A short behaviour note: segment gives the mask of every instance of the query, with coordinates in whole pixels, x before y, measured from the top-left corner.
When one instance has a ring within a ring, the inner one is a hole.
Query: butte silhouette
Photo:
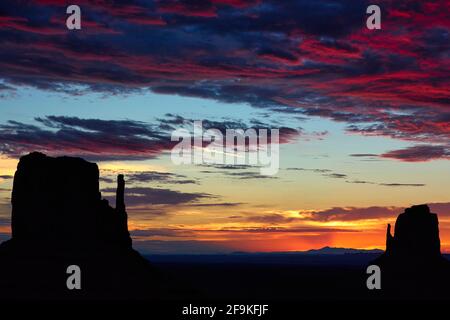
[[[450,264],[442,255],[440,249],[439,224],[437,214],[430,212],[428,205],[415,205],[407,209],[397,217],[394,236],[391,235],[391,225],[387,226],[386,245],[386,251],[372,263],[381,267],[382,289],[389,298],[428,298],[449,297]]]
[[[152,298],[160,293],[158,287],[158,278],[156,272],[140,254],[132,248],[132,241],[128,231],[124,195],[125,184],[123,175],[118,176],[116,207],[112,208],[101,196],[99,189],[99,170],[97,165],[79,158],[65,157],[52,158],[40,153],[32,153],[21,158],[15,174],[12,195],[12,214],[11,218],[12,238],[0,245],[0,298],[13,299],[17,298],[42,299],[86,299],[96,298],[105,299]],[[67,267],[71,265],[78,265],[81,270],[81,290],[69,290],[66,284],[68,276]]]

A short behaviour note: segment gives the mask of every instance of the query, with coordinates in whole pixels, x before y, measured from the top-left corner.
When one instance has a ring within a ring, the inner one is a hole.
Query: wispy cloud
[[[365,180],[357,179],[353,179],[347,174],[334,172],[330,169],[317,169],[319,168],[314,169],[300,168],[292,167],[285,170],[292,171],[299,171],[310,172],[314,173],[319,174],[325,177],[337,179],[345,179],[345,183],[356,184],[363,184],[383,186],[392,187],[422,187],[427,185],[422,183],[409,183],[387,182],[377,182]]]
[[[408,162],[418,162],[429,161],[437,159],[450,159],[450,147],[443,145],[418,145],[407,148],[398,150],[389,151],[381,155],[381,157],[388,158]]]
[[[77,117],[51,116],[35,118],[35,124],[28,124],[10,120],[5,124],[0,124],[0,152],[9,156],[16,157],[32,151],[40,151],[52,155],[66,155],[81,156],[90,160],[140,160],[153,158],[172,149],[178,142],[171,141],[171,133],[176,129],[186,126],[193,130],[193,120],[168,113],[167,118],[156,120],[152,123],[132,120],[116,120],[82,119]],[[224,132],[228,129],[246,129],[252,127],[240,121],[222,120],[214,121],[208,120],[204,122],[204,129],[215,128]],[[280,129],[280,143],[289,143],[297,134],[296,129],[284,127]],[[265,123],[265,129],[272,126]],[[132,178],[138,180],[138,176]],[[160,174],[159,180],[163,179]],[[182,179],[177,181],[183,183]],[[149,173],[146,178],[150,178]],[[145,177],[141,175],[141,179]]]
[[[395,218],[399,214],[403,212],[405,208],[393,206],[373,206],[369,207],[336,207],[324,210],[316,211],[307,211],[299,213],[307,217],[304,219],[319,221],[351,221],[386,218]],[[450,216],[450,203],[429,203],[430,208],[441,216]]]
[[[169,189],[138,187],[128,187],[126,191],[125,199],[127,206],[134,207],[132,206],[147,205],[176,205],[198,201],[202,199],[216,198],[213,195],[205,193],[190,193],[177,191]],[[100,191],[107,193],[116,193],[116,188],[105,188]],[[115,198],[107,196],[105,198],[112,201]]]

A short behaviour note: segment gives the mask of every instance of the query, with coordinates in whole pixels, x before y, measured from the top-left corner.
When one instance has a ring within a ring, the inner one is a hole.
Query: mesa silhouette
[[[388,225],[386,252],[371,263],[379,265],[382,271],[382,292],[369,292],[365,285],[366,277],[364,265],[375,258],[378,253],[352,255],[341,264],[335,256],[321,254],[319,266],[311,260],[311,255],[300,265],[293,263],[292,255],[281,260],[276,254],[265,262],[255,263],[254,257],[230,257],[238,261],[215,263],[202,262],[200,257],[195,257],[191,263],[184,257],[181,263],[166,262],[149,264],[133,247],[127,224],[127,214],[124,200],[125,186],[124,176],[118,175],[115,209],[102,197],[99,188],[99,171],[97,165],[78,158],[66,157],[52,158],[40,153],[32,153],[21,158],[15,175],[12,196],[12,238],[0,245],[0,299],[107,299],[172,300],[200,298],[209,299],[228,299],[238,297],[249,299],[259,298],[264,299],[371,299],[375,296],[383,298],[450,298],[449,262],[441,256],[437,214],[431,213],[427,205],[413,206],[397,217],[394,237]],[[78,265],[81,269],[81,290],[69,290],[65,283],[69,276],[66,271],[69,265]]]
[[[32,153],[21,158],[15,174],[12,195],[12,214],[11,218],[12,238],[0,245],[0,297],[9,299],[22,298],[38,299],[53,298],[61,299],[86,298],[151,298],[159,295],[158,276],[146,260],[132,248],[132,243],[127,225],[127,216],[124,199],[125,182],[122,175],[118,176],[116,207],[112,208],[101,196],[99,189],[99,170],[96,164],[88,162],[80,158],[64,157],[52,158],[40,153]],[[66,281],[69,276],[66,272],[68,265],[78,265],[81,269],[81,290],[69,290],[66,285]]]
[[[430,212],[428,205],[416,205],[406,209],[397,217],[394,236],[391,235],[391,225],[388,223],[386,238],[386,251],[372,263],[380,266],[382,273],[382,289],[389,297],[435,298],[449,297],[450,264],[442,255],[440,249],[439,224],[437,214]]]

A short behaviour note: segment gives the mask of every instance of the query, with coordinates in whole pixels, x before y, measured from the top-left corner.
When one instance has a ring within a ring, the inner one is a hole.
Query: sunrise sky
[[[386,224],[395,222],[395,217],[411,204],[429,203],[432,211],[439,214],[442,251],[450,252],[450,94],[449,1],[376,1],[382,10],[382,30],[366,29],[366,1],[191,0],[181,1],[59,1],[55,0],[11,1],[0,1],[0,240],[9,239],[11,180],[20,156],[31,151],[40,151],[50,155],[79,156],[99,163],[102,195],[114,203],[115,177],[119,172],[126,176],[129,225],[135,248],[145,253],[212,253],[242,251],[292,251],[323,247],[384,248]],[[207,126],[223,130],[227,128],[281,128],[280,169],[276,176],[261,176],[256,166],[174,165],[170,157],[172,130],[188,127],[193,120],[202,120]],[[78,4],[82,11],[82,30],[68,31],[65,26],[67,4]]]

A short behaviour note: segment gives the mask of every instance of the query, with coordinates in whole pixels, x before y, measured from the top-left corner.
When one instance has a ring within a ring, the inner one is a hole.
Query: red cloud
[[[88,90],[111,90],[115,92],[148,88],[157,92],[216,99],[225,102],[242,102],[265,108],[287,106],[303,116],[320,116],[347,123],[349,132],[385,136],[422,143],[447,146],[450,139],[449,105],[450,99],[450,78],[448,1],[381,1],[384,12],[381,31],[368,31],[361,16],[362,4],[349,5],[346,1],[334,1],[337,13],[330,13],[328,1],[316,2],[309,8],[306,1],[246,1],[236,0],[131,2],[121,5],[108,1],[81,1],[85,29],[76,35],[63,28],[65,13],[60,11],[65,1],[36,0],[25,2],[33,9],[39,9],[43,16],[35,17],[32,10],[25,10],[23,17],[17,17],[18,10],[9,10],[15,14],[0,16],[0,28],[5,36],[2,46],[2,79],[6,84],[29,85],[50,90],[68,90],[71,84],[86,85]]]
[[[388,206],[384,207],[380,206],[373,206],[371,207],[336,207],[320,211],[316,211],[311,213],[306,213],[307,219],[318,221],[352,221],[373,219],[386,218],[394,218],[399,214],[403,212],[405,208],[393,206]],[[430,203],[429,205],[431,210],[441,216],[450,216],[450,203]]]
[[[48,26],[35,26],[29,25],[27,18],[19,17],[10,17],[0,16],[0,29],[5,29],[3,28],[11,29],[43,35],[59,35],[66,34],[67,30],[66,29],[58,28]]]
[[[260,0],[212,0],[210,1],[214,4],[223,5],[227,5],[232,6],[238,8],[244,8],[246,7],[253,6],[261,2]]]
[[[417,162],[428,161],[438,159],[450,159],[450,151],[447,146],[437,145],[419,145],[403,149],[390,151],[381,155],[381,157],[394,159],[407,162]]]
[[[213,17],[217,17],[216,8],[207,2],[201,3],[203,2],[198,2],[194,4],[188,4],[181,1],[162,1],[158,3],[158,13],[166,13],[182,15],[186,16],[199,17],[209,18]]]

